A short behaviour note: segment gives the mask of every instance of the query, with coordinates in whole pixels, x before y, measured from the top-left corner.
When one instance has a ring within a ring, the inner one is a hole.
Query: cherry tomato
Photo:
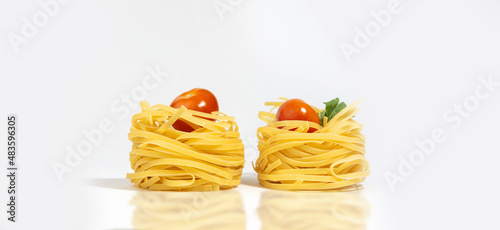
[[[295,120],[300,120],[313,122],[319,124],[319,117],[315,110],[309,105],[302,100],[298,99],[289,99],[282,104],[279,108],[276,115],[276,121]],[[314,128],[309,128],[308,133],[311,133],[317,130]],[[292,129],[292,131],[296,129]]]
[[[175,98],[172,102],[170,106],[174,108],[180,108],[182,105],[188,109],[197,111],[201,112],[210,113],[219,110],[218,102],[215,96],[208,90],[199,88],[195,88],[183,93]],[[187,132],[192,132],[194,129],[186,123],[182,121],[178,120],[172,125],[174,129]]]

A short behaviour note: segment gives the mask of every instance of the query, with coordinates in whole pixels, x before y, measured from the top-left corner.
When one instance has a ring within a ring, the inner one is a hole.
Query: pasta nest
[[[138,187],[154,190],[197,191],[212,191],[233,188],[240,184],[242,171],[244,163],[244,149],[234,117],[228,116],[220,112],[215,112],[211,114],[189,110],[184,107],[178,109],[163,105],[150,106],[145,100],[140,103],[142,111],[132,116],[132,126],[128,135],[129,139],[133,142],[132,149],[130,153],[130,162],[134,173],[127,174],[127,178]],[[178,131],[172,128],[172,124],[177,120],[181,120],[192,126],[195,130],[191,132]]]
[[[313,190],[336,189],[360,183],[370,174],[368,161],[365,157],[365,138],[361,131],[362,125],[351,118],[360,110],[356,106],[359,101],[348,106],[342,110],[329,121],[325,118],[323,127],[316,123],[307,121],[276,121],[276,114],[271,112],[285,101],[265,103],[269,106],[273,106],[270,112],[260,111],[259,118],[267,123],[267,126],[258,128],[257,132],[259,141],[258,146],[260,155],[253,166],[258,175],[259,182],[266,188],[288,190]],[[306,133],[310,127],[318,130],[311,133]],[[319,114],[322,110],[313,107]],[[279,98],[285,100],[287,98]]]

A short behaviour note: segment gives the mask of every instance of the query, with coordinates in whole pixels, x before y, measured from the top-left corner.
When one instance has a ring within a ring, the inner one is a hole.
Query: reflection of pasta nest
[[[216,193],[197,192],[195,193],[169,193],[141,192],[137,193],[129,203],[135,207],[132,220],[132,226],[136,229],[146,230],[161,229],[198,229],[202,230],[211,229],[229,229],[233,230],[244,229],[246,220],[241,195],[235,191],[223,191]]]
[[[130,163],[135,172],[126,175],[138,187],[154,190],[202,191],[226,189],[235,187],[240,183],[242,170],[244,162],[244,148],[238,132],[238,127],[233,117],[217,112],[210,114],[189,110],[184,107],[177,109],[164,105],[150,106],[146,101],[140,103],[142,111],[132,117],[132,126],[128,135],[133,144],[130,154]],[[170,126],[177,120],[181,120],[192,126],[195,130],[189,133],[176,130]]]
[[[341,229],[366,229],[366,224],[369,213],[369,203],[362,197],[352,193],[304,193],[276,191],[269,191],[262,194],[260,205],[258,209],[258,214],[261,221],[263,230],[272,229],[278,230],[281,229],[285,230],[306,229],[330,230]]]
[[[270,112],[259,112],[259,118],[269,124],[267,126],[258,128],[259,147],[260,155],[253,168],[258,174],[258,179],[263,186],[274,189],[301,190],[337,189],[362,182],[369,173],[369,165],[365,157],[365,137],[360,132],[363,126],[352,118],[359,109],[356,106],[358,102],[349,105],[327,122],[326,117],[323,122],[324,126],[309,121],[276,121],[276,115],[271,111],[280,106],[283,102],[266,102],[266,105],[274,106]],[[307,133],[309,127],[317,129],[314,133]],[[319,113],[319,109],[313,108]]]

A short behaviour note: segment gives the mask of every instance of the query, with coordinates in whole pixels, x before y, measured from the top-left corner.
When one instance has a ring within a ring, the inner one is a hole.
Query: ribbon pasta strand
[[[325,126],[323,127],[313,122],[303,121],[276,121],[276,116],[272,111],[284,102],[266,102],[266,105],[273,106],[270,112],[260,111],[259,118],[267,123],[267,126],[258,128],[257,132],[259,141],[257,146],[261,154],[253,166],[258,175],[259,183],[268,188],[286,190],[314,190],[337,189],[360,183],[370,174],[368,161],[365,157],[365,137],[361,133],[362,125],[351,118],[360,110],[356,106],[359,101],[346,107],[327,122],[326,116],[324,122]],[[318,130],[312,133],[307,133],[310,127]],[[319,113],[319,109],[313,108]]]
[[[128,173],[127,178],[138,187],[153,190],[188,191],[215,191],[233,188],[240,184],[242,171],[244,163],[244,148],[238,131],[238,127],[233,117],[217,112],[211,114],[189,110],[184,107],[178,109],[163,105],[150,106],[145,100],[140,103],[142,111],[132,117],[132,125],[128,137],[133,143],[130,154],[130,164],[135,173]],[[181,120],[193,127],[195,130],[189,133],[176,130],[171,127],[176,120]]]

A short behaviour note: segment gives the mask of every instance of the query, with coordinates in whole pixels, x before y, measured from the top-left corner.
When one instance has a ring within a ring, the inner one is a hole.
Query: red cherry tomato
[[[180,108],[182,105],[188,109],[197,111],[201,112],[210,113],[219,110],[218,102],[215,96],[208,90],[199,88],[195,88],[183,93],[175,98],[172,102],[170,106],[174,108]],[[172,125],[174,129],[187,132],[192,132],[194,129],[186,123],[182,121],[178,120]]]
[[[300,120],[313,122],[319,124],[319,117],[315,110],[309,105],[302,100],[298,99],[289,99],[282,104],[279,108],[276,115],[276,121],[295,120]],[[314,128],[309,128],[308,133],[311,133],[317,130]],[[292,129],[292,131],[296,129]]]

